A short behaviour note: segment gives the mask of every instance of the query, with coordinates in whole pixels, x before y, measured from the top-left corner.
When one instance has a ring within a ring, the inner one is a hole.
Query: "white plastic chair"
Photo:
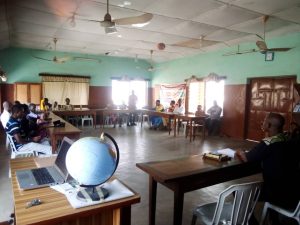
[[[297,221],[299,225],[300,225],[300,200],[295,210],[293,211],[284,209],[280,207],[275,205],[268,202],[265,203],[264,206],[260,222],[260,225],[263,225],[265,222],[267,214],[269,209],[271,209],[285,216],[293,219]]]
[[[18,152],[13,142],[13,139],[11,135],[7,134],[7,138],[8,138],[11,150],[11,159],[25,157],[37,156],[37,153],[33,151],[22,151]]]
[[[82,116],[81,120],[82,124],[82,128],[84,126],[84,122],[87,121],[88,121],[90,126],[93,126],[93,117],[89,115],[85,115],[87,116]]]
[[[260,194],[261,186],[262,182],[250,182],[252,183],[239,184],[233,185],[228,188],[219,194],[218,202],[199,205],[193,211],[192,225],[195,225],[197,218],[200,220],[200,224],[211,225],[225,224],[236,225],[246,225],[252,214]]]

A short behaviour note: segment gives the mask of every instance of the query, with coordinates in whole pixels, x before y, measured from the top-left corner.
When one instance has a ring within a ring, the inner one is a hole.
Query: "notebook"
[[[68,173],[65,161],[67,152],[70,147],[73,143],[71,139],[64,137],[59,148],[57,157],[53,166],[37,168],[33,169],[24,170],[20,170],[16,171],[17,181],[21,190],[26,190],[33,189],[55,185],[65,183],[68,177]]]

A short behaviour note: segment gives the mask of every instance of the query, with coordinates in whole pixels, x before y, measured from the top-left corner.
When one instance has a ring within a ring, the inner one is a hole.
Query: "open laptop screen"
[[[56,167],[58,167],[58,168],[65,178],[67,177],[68,173],[66,166],[66,161],[65,163],[66,157],[66,155],[70,146],[75,142],[70,139],[66,137],[64,137],[59,148],[58,155],[55,162]]]

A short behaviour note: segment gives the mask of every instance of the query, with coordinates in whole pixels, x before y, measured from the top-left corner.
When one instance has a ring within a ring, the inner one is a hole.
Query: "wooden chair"
[[[202,138],[204,141],[205,137],[206,130],[205,129],[205,125],[204,121],[198,121],[200,122],[196,122],[192,124],[192,136],[194,141],[196,136],[201,136],[202,134]],[[185,133],[186,139],[189,134],[190,130],[188,129],[191,129],[191,125],[190,124],[186,124]],[[201,133],[198,132],[200,131]]]

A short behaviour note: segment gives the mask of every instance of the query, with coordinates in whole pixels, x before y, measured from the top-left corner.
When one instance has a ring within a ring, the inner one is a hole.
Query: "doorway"
[[[270,77],[250,78],[249,81],[247,101],[246,118],[246,138],[252,140],[259,141],[264,138],[264,134],[261,129],[261,125],[266,115],[271,112],[279,113],[284,116],[285,120],[285,125],[284,129],[288,131],[292,118],[292,111],[294,94],[293,89],[294,83],[296,83],[296,76],[282,76],[278,77]]]

